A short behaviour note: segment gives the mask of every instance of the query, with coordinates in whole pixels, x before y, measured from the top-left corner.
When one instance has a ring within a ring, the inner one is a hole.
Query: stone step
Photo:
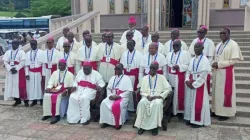
[[[242,55],[245,56],[250,56],[250,51],[249,50],[247,51],[242,51]]]
[[[235,73],[235,80],[248,80],[250,83],[250,75],[245,73]]]
[[[250,73],[250,69],[245,67],[236,67],[235,69],[235,73],[244,73],[249,74]]]
[[[250,98],[250,90],[248,89],[236,89],[236,95],[237,97]]]
[[[238,67],[250,67],[250,61],[240,61],[236,63],[235,66]]]
[[[235,81],[236,87],[238,89],[249,89],[250,92],[250,81]]]
[[[239,107],[250,107],[250,98],[242,97],[240,97],[236,96],[236,106]],[[211,95],[213,94],[210,94],[209,99],[210,105],[212,102],[212,96]],[[236,94],[237,96],[237,93]],[[250,111],[250,108],[249,109]]]
[[[250,119],[249,117],[245,117],[237,116],[236,117],[232,117],[225,121],[220,121],[215,117],[213,117],[211,118],[212,124],[218,125],[222,126],[221,125],[225,126],[229,126],[236,127],[234,126],[245,127],[250,127]]]
[[[250,56],[242,56],[244,57],[244,61],[250,61]]]

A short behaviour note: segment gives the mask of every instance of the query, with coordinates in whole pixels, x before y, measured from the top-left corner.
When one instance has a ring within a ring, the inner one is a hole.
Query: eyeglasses
[[[202,34],[206,33],[205,32],[197,31],[197,33]]]
[[[45,42],[48,44],[52,44],[52,42]]]
[[[173,45],[173,47],[177,47],[181,45]]]
[[[220,35],[224,35],[228,33],[222,32],[220,32]]]

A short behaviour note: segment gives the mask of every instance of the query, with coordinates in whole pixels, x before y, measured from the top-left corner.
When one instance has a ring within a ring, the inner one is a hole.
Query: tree
[[[30,11],[33,17],[34,16],[40,16],[53,15],[57,15],[66,16],[71,14],[71,0],[31,0]]]

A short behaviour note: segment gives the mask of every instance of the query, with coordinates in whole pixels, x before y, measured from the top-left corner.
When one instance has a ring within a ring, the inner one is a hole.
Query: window
[[[93,10],[93,0],[88,0],[88,12],[94,11]]]
[[[1,20],[0,23],[0,29],[6,29],[10,28],[10,22],[11,24],[10,20]]]
[[[115,0],[109,0],[109,4],[110,8],[109,6],[110,12],[110,14],[114,14],[115,12]]]
[[[123,4],[124,9],[124,13],[129,13],[129,0],[123,0],[123,2],[124,6]]]
[[[48,28],[48,19],[36,19],[36,28]]]
[[[10,26],[12,29],[18,29],[23,28],[23,20],[12,20]]]
[[[142,13],[142,0],[137,0],[137,13]]]
[[[246,4],[249,0],[241,0],[240,2],[240,6],[245,6]]]
[[[223,8],[229,8],[230,4],[230,0],[223,0]]]

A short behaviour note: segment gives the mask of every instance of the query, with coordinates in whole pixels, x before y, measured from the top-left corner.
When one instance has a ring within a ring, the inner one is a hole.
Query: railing
[[[250,31],[250,1],[248,1],[245,6],[245,16],[244,27],[244,31]]]
[[[89,13],[84,15],[85,16],[80,17],[77,19],[69,23],[59,27],[55,30],[37,40],[38,44],[38,47],[43,50],[45,49],[45,45],[47,40],[49,37],[58,38],[62,36],[63,34],[62,32],[65,27],[68,27],[74,34],[75,32],[76,34],[77,30],[81,33],[82,33],[84,29],[88,29],[90,32],[91,28],[91,19],[94,19],[94,33],[100,33],[100,12],[98,11],[93,11]],[[23,50],[26,52],[30,50],[30,44],[26,44],[22,49]],[[4,56],[1,56],[0,59],[0,63],[3,63],[2,58]],[[70,18],[68,17],[64,18],[62,19],[64,20]],[[72,17],[77,17],[75,16],[74,16]]]

